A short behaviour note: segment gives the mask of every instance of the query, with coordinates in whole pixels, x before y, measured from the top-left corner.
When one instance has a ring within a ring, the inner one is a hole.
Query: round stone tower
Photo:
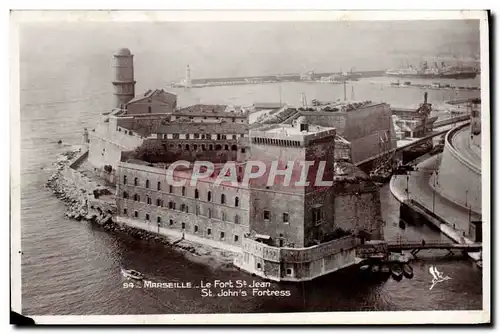
[[[115,101],[114,106],[116,108],[125,108],[126,103],[135,97],[135,85],[133,63],[133,56],[128,48],[121,48],[114,56],[114,60],[115,76],[113,81]]]

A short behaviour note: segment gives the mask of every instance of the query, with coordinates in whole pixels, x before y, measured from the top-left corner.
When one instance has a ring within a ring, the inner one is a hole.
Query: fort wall
[[[482,206],[481,169],[475,164],[463,156],[452,144],[452,137],[464,129],[469,129],[468,124],[448,132],[445,138],[445,145],[440,163],[438,176],[436,179],[436,188],[442,196],[455,203],[465,208],[469,208],[476,213],[481,214]]]

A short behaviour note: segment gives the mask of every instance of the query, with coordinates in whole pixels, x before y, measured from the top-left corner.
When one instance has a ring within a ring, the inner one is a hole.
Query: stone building
[[[382,132],[389,131],[388,142],[392,143],[392,129],[385,127],[386,115],[390,121],[390,110],[386,104],[362,104],[351,110],[299,112],[284,107],[281,124],[265,124],[249,129],[249,110],[237,106],[200,104],[178,108],[176,95],[162,90],[150,90],[139,96],[130,96],[133,91],[133,68],[131,52],[122,48],[118,53],[121,60],[115,84],[116,106],[110,113],[105,113],[97,128],[89,133],[89,161],[97,170],[112,169],[109,180],[116,184],[117,222],[166,235],[174,235],[215,247],[232,250],[238,254],[234,263],[238,267],[259,276],[279,281],[303,281],[318,277],[355,263],[355,247],[366,240],[383,238],[378,189],[353,163],[370,155],[371,143],[377,145]],[[216,167],[211,174],[192,184],[193,163],[200,160],[212,162]],[[217,182],[219,175],[226,175],[224,167],[227,162],[235,163],[237,182]],[[259,162],[266,167],[263,174],[247,183],[244,176],[254,172],[254,162]],[[180,160],[189,161],[191,166],[170,170],[171,165]],[[169,178],[187,181],[181,186],[175,185]]]
[[[324,275],[355,263],[355,250],[357,245],[364,240],[382,238],[382,221],[377,187],[362,172],[350,163],[341,154],[341,161],[335,162],[336,129],[308,125],[305,117],[301,117],[289,126],[266,126],[250,132],[251,147],[249,160],[256,160],[264,162],[270,170],[270,163],[278,159],[281,171],[289,171],[291,183],[286,186],[285,175],[276,178],[273,184],[269,183],[269,172],[249,184],[249,225],[250,233],[243,239],[242,252],[235,260],[235,265],[248,272],[277,281],[305,281]],[[314,163],[306,172],[299,164],[287,165],[289,161],[306,161]],[[309,181],[308,185],[302,186],[295,183],[303,179]],[[325,162],[326,170],[320,170],[319,161]],[[319,184],[318,181],[331,182],[331,184]]]

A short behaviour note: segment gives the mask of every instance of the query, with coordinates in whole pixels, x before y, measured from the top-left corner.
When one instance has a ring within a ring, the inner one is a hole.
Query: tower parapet
[[[127,102],[133,99],[135,95],[135,86],[133,60],[133,56],[128,48],[121,48],[114,56],[114,60],[115,76],[113,81],[115,101],[114,106],[116,108],[124,109]]]

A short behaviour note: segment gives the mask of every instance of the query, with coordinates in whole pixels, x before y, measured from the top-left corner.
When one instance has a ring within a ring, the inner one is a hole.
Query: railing
[[[243,244],[243,250],[252,254],[263,258],[263,259],[275,262],[297,263],[306,262],[310,262],[323,257],[327,255],[339,253],[343,251],[352,249],[359,244],[358,239],[352,236],[347,236],[342,238],[336,239],[322,244],[304,248],[299,248],[277,247],[271,246],[255,241],[251,239],[245,238]]]

